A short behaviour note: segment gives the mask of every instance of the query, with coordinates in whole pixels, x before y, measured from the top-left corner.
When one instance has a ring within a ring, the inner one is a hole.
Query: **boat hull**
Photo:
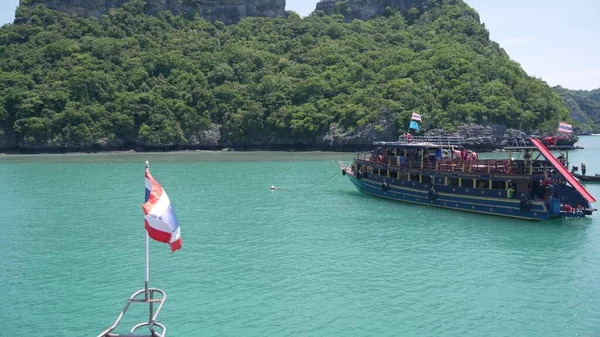
[[[377,197],[389,199],[397,201],[462,211],[530,220],[545,220],[560,217],[556,215],[552,216],[548,211],[543,202],[531,202],[531,206],[530,210],[526,211],[520,209],[520,200],[516,199],[500,198],[493,198],[458,194],[439,191],[433,199],[429,190],[418,189],[405,186],[387,183],[387,188],[383,188],[383,182],[365,178],[358,179],[355,175],[346,175],[359,191]]]

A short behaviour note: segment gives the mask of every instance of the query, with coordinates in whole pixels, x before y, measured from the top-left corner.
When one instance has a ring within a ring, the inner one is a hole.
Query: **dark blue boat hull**
[[[359,191],[373,196],[405,202],[457,210],[467,211],[477,213],[531,220],[545,220],[560,217],[559,215],[550,213],[543,201],[531,201],[530,205],[530,209],[526,211],[521,209],[519,199],[510,199],[506,197],[498,197],[482,196],[477,194],[478,189],[472,189],[473,194],[458,194],[447,191],[441,186],[437,188],[434,197],[430,191],[430,186],[425,185],[415,182],[400,182],[400,184],[387,183],[387,187],[384,188],[383,181],[379,181],[365,178],[359,179],[356,176],[348,174],[349,178]]]

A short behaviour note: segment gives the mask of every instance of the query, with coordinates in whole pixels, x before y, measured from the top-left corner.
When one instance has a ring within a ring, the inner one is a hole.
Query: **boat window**
[[[408,181],[408,174],[404,173],[398,172],[398,180],[404,181]]]
[[[503,190],[507,189],[506,186],[507,181],[492,181],[492,189],[498,189]]]
[[[473,183],[473,179],[463,178],[461,180],[461,186],[464,187],[471,188],[469,187],[474,187]]]
[[[476,179],[476,187],[482,189],[488,189],[489,187],[489,180],[482,180],[478,179],[477,181]]]
[[[422,183],[424,183],[428,184],[432,182],[432,177],[429,175],[422,175]]]
[[[398,171],[390,171],[390,172],[389,176],[394,179],[398,179]]]
[[[447,180],[447,185],[450,186],[459,186],[459,178],[452,178],[448,177]]]
[[[388,172],[388,170],[386,169],[379,169],[379,175],[382,176],[387,176]]]
[[[420,181],[420,175],[416,174],[410,174],[410,180],[413,181]]]

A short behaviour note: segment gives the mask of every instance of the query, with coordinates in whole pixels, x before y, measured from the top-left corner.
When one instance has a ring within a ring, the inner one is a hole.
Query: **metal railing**
[[[510,145],[512,147],[528,147],[532,146],[528,139],[522,138],[520,139],[516,138],[514,139],[513,139]]]
[[[425,143],[443,146],[461,146],[464,142],[464,137],[439,136],[415,136],[401,135],[398,140],[398,143],[403,144],[412,144],[417,143],[415,144]]]
[[[400,156],[375,156],[368,153],[360,153],[356,157],[357,161],[369,162],[371,163],[375,162],[383,165],[387,165],[389,169],[400,168],[407,169],[432,170],[443,172],[468,173],[483,173],[514,176],[521,175],[544,174],[554,169],[552,165],[546,161],[522,160],[498,160],[496,159],[482,160],[443,159],[435,161],[426,159],[422,161],[415,158],[408,158]]]
[[[162,337],[166,336],[167,329],[163,324],[156,322],[159,314],[166,300],[166,295],[163,290],[156,288],[149,288],[147,295],[145,289],[140,290],[131,295],[123,310],[122,310],[114,324],[109,328],[97,336],[99,337]],[[133,303],[144,303],[149,305],[149,321],[137,324],[130,329],[129,333],[124,335],[113,332],[118,326],[129,307]],[[138,329],[148,326],[150,334],[135,334]],[[160,298],[155,299],[154,297],[155,293],[160,294]],[[153,313],[154,304],[158,304],[158,308]],[[142,294],[144,294],[144,298],[140,299],[136,298]],[[156,331],[155,326],[161,329],[160,333]]]

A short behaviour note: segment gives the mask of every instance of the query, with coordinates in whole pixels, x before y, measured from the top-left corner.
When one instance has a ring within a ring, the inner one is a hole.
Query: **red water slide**
[[[530,141],[537,147],[539,151],[560,173],[564,177],[588,202],[592,203],[596,202],[595,198],[584,188],[568,170],[568,169],[561,164],[553,155],[539,140],[534,138],[530,138]]]

